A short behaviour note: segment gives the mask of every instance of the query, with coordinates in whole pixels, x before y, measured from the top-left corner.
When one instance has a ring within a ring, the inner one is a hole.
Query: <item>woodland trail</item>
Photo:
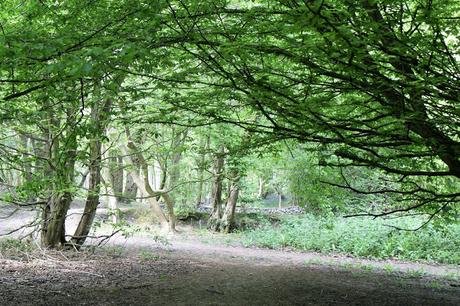
[[[312,262],[313,254],[307,254],[204,244],[194,240],[173,242],[167,246],[156,243],[149,238],[135,237],[124,241],[120,238],[114,239],[110,246],[97,250],[95,254],[49,252],[33,255],[21,260],[9,259],[0,260],[1,305],[460,305],[460,289],[458,281],[444,280],[425,275],[415,275],[408,273],[390,274],[380,270],[338,265],[329,262],[321,263],[328,257],[313,257],[320,260]]]
[[[319,254],[248,248],[236,245],[225,245],[219,235],[196,236],[188,227],[180,227],[181,233],[170,238],[166,245],[145,236],[136,235],[127,239],[120,236],[113,237],[104,248],[96,249],[94,254],[87,252],[63,252],[37,251],[18,258],[0,258],[0,305],[460,305],[460,284],[458,280],[449,279],[445,276],[459,274],[458,266],[433,265],[392,261],[376,261],[356,259],[343,256],[327,256]]]

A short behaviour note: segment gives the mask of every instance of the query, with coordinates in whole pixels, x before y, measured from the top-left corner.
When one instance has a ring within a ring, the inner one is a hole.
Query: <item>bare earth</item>
[[[170,239],[171,245],[163,245],[150,238],[138,236],[127,240],[117,236],[105,248],[96,250],[94,254],[89,253],[37,251],[17,258],[0,258],[0,305],[460,305],[460,283],[458,278],[446,279],[446,275],[459,275],[459,266],[443,266],[383,261],[360,260],[338,256],[326,256],[314,253],[300,253],[246,248],[239,246],[229,246],[219,243],[218,239],[204,244],[199,237],[192,235],[186,230]]]

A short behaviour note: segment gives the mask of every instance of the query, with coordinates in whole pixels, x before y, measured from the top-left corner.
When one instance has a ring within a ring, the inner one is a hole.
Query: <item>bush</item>
[[[30,242],[22,240],[11,238],[3,238],[5,239],[0,239],[0,254],[2,257],[21,256],[34,250],[34,246]]]
[[[403,228],[415,228],[423,221],[419,219],[375,220],[359,218],[346,219],[333,217],[321,218],[310,215],[305,215],[301,217],[290,217],[282,219],[277,226],[267,225],[261,228],[243,232],[243,243],[247,246],[255,246],[271,248],[290,248],[307,251],[316,251],[324,253],[343,253],[361,257],[382,258],[394,258],[406,260],[424,260],[445,263],[460,264],[460,224],[451,224],[441,228],[430,224],[416,232],[399,230],[387,225],[397,226]]]
[[[265,228],[274,223],[280,220],[275,217],[277,216],[272,216],[260,213],[241,213],[235,215],[235,228],[239,231],[251,230]]]

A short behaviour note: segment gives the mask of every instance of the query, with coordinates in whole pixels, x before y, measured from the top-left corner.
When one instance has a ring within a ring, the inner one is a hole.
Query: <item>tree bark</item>
[[[131,201],[136,200],[138,189],[138,188],[133,178],[130,173],[131,173],[136,170],[129,170],[131,171],[126,171],[126,178],[124,186],[123,195],[123,201],[127,202]],[[139,172],[139,169],[137,169],[137,173]]]
[[[44,247],[49,248],[56,248],[61,245],[65,244],[65,221],[67,212],[70,206],[72,199],[72,195],[67,192],[65,193],[59,193],[52,196],[49,200],[46,206],[43,211],[42,215],[41,242]]]
[[[257,198],[260,199],[265,199],[267,195],[265,189],[265,179],[264,179],[260,177],[258,179],[258,193]]]
[[[215,231],[219,231],[222,213],[222,183],[223,179],[224,157],[224,148],[222,147],[220,151],[217,155],[214,168],[214,176],[212,190],[212,211],[210,217],[208,221],[208,229]]]
[[[100,197],[101,173],[102,147],[101,139],[105,132],[108,116],[111,106],[111,100],[107,98],[101,110],[96,102],[91,109],[91,119],[95,132],[90,141],[89,185],[87,197],[83,214],[75,231],[70,243],[78,249],[83,245],[93,223]]]
[[[187,134],[187,130],[178,132],[173,131],[174,135],[172,145],[172,149],[174,153],[171,162],[169,184],[169,188],[170,190],[177,187],[180,177],[180,163],[182,159],[183,153],[183,149],[180,147],[184,144]],[[175,226],[174,204],[176,201],[173,196],[166,193],[162,193],[162,196],[166,204],[168,211],[168,216],[170,231],[176,231]]]
[[[231,232],[234,227],[234,219],[236,206],[239,194],[239,178],[235,172],[234,174],[231,183],[230,191],[225,210],[224,214],[223,214],[220,227],[222,232],[227,233]]]
[[[124,198],[123,197],[123,162],[122,157],[118,156],[118,155],[114,150],[110,150],[109,152],[109,179],[113,194],[114,194],[117,199],[117,201],[122,202]]]
[[[25,135],[21,134],[20,136],[21,148],[23,152],[22,156],[23,160],[22,164],[23,166],[23,171],[22,182],[23,184],[32,180],[32,175],[33,177],[32,170],[32,165],[30,161],[29,160],[29,150],[30,152],[29,138]]]
[[[88,193],[83,214],[71,240],[70,244],[75,246],[78,250],[83,245],[89,232],[94,219],[99,202],[99,198],[101,178],[101,171],[100,167],[101,157],[101,145],[100,140],[92,140],[90,146],[90,150],[91,162],[89,166],[90,172]]]
[[[48,164],[44,169],[45,177],[51,178],[50,189],[52,193],[42,210],[41,238],[41,242],[44,247],[51,248],[56,248],[66,243],[65,232],[65,221],[67,213],[73,198],[72,192],[67,190],[74,185],[74,177],[76,156],[77,144],[77,136],[73,128],[75,117],[73,116],[75,109],[71,107],[66,110],[66,115],[67,119],[65,133],[60,131],[57,135],[53,135],[53,130],[59,130],[59,120],[55,118],[54,114],[49,107],[48,119],[48,126],[45,130],[47,140],[44,147],[48,161],[53,165],[52,169]]]
[[[210,145],[210,137],[209,133],[206,137],[205,142],[203,148],[203,152],[201,152],[200,157],[199,166],[198,164],[199,173],[198,192],[196,202],[197,205],[204,203],[203,194],[206,194],[205,190],[204,177],[206,162],[206,158],[208,151],[209,153]]]
[[[128,146],[131,152],[123,146],[121,148],[127,162],[141,168],[143,173],[143,178],[135,170],[131,170],[129,173],[135,183],[141,192],[143,196],[148,197],[147,200],[152,210],[158,219],[159,223],[163,230],[170,230],[171,227],[156,198],[160,193],[154,191],[149,183],[148,176],[148,168],[146,163],[141,154],[134,144],[130,140]],[[137,155],[134,158],[133,155]]]
[[[168,193],[162,193],[162,196],[166,204],[168,211],[169,231],[172,232],[176,232],[176,220],[174,212],[174,202],[172,198],[170,197]]]
[[[199,180],[198,183],[197,190],[196,205],[199,206],[203,201],[204,178],[204,175],[206,159],[207,152],[209,151],[210,141],[210,135],[208,134],[204,140],[202,146],[202,151],[200,152],[200,156],[198,162],[197,161],[198,175]]]

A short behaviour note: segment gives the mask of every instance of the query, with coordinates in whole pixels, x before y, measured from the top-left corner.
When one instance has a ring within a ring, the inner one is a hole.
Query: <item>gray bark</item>
[[[235,224],[234,223],[235,211],[238,198],[239,194],[239,178],[235,172],[230,185],[230,190],[229,195],[226,206],[225,211],[222,217],[220,228],[222,232],[227,233],[231,232],[233,229]]]
[[[217,155],[214,167],[214,177],[212,185],[212,211],[210,217],[208,221],[208,228],[214,231],[219,231],[222,214],[222,183],[223,179],[224,159],[224,148],[222,147],[220,151]]]

